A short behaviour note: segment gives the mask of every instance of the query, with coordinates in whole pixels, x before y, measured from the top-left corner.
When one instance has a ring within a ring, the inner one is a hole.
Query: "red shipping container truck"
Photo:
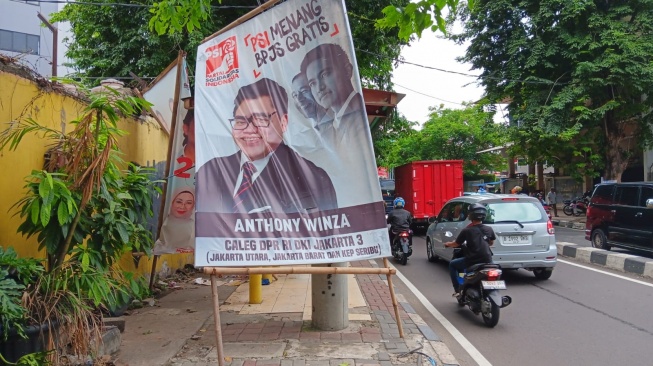
[[[428,218],[439,214],[440,210],[449,199],[463,195],[463,160],[434,160],[432,161],[417,161],[394,168],[395,186],[395,197],[402,197],[407,202],[405,207],[414,217],[414,228],[428,228]]]

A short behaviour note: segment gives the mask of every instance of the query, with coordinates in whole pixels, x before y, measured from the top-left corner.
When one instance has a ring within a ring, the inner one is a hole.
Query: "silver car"
[[[493,254],[493,262],[505,269],[517,269],[522,268],[534,272],[535,277],[539,279],[549,279],[557,260],[557,249],[553,225],[539,200],[525,195],[485,194],[481,195],[463,196],[449,200],[444,206],[438,216],[430,218],[426,238],[427,254],[429,261],[433,262],[440,258],[451,262],[454,248],[445,248],[444,243],[455,239],[461,230],[470,224],[467,212],[470,206],[475,203],[481,203],[487,207],[487,215],[484,223],[493,229],[497,238],[492,248]]]

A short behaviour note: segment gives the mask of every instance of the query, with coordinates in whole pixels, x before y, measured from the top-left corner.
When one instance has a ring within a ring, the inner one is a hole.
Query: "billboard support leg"
[[[216,333],[217,348],[218,364],[220,366],[224,366],[224,357],[223,342],[221,330],[221,325],[219,305],[219,299],[216,278],[213,274],[210,276],[211,282],[212,293],[214,316],[214,321]]]
[[[395,316],[398,328],[400,338],[404,338],[403,328],[402,323],[399,312],[398,305],[396,298],[392,281],[392,274],[388,271],[387,277],[388,285],[395,314]],[[387,258],[383,258],[383,263],[386,268],[390,269],[389,262]]]
[[[150,276],[149,286],[149,290],[152,291],[154,282],[156,267],[159,255],[155,255],[153,258],[153,259]]]

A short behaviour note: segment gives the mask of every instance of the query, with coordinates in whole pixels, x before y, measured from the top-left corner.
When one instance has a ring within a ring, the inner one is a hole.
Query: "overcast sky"
[[[478,101],[483,95],[483,91],[475,82],[477,78],[428,69],[414,65],[400,64],[394,71],[392,80],[395,85],[395,91],[406,95],[398,105],[398,111],[409,120],[424,123],[427,119],[429,107],[444,104],[445,108],[462,108],[462,101]],[[456,58],[463,55],[466,47],[457,45],[452,41],[446,40],[441,37],[436,37],[436,33],[425,31],[421,40],[412,42],[410,46],[403,48],[402,55],[405,61],[426,66],[473,75],[479,74],[477,70],[471,71],[471,65],[457,62]]]

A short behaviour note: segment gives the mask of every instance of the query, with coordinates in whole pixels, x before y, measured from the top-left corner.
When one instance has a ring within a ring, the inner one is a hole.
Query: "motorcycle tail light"
[[[407,232],[402,232],[398,235],[401,237],[408,237],[409,235],[409,233]]]
[[[499,279],[502,273],[502,271],[498,269],[493,269],[489,270],[483,271],[487,277],[487,280],[490,281],[494,281]]]
[[[553,235],[554,235],[555,231],[554,226],[551,220],[549,219],[547,222],[547,230],[548,234]]]

